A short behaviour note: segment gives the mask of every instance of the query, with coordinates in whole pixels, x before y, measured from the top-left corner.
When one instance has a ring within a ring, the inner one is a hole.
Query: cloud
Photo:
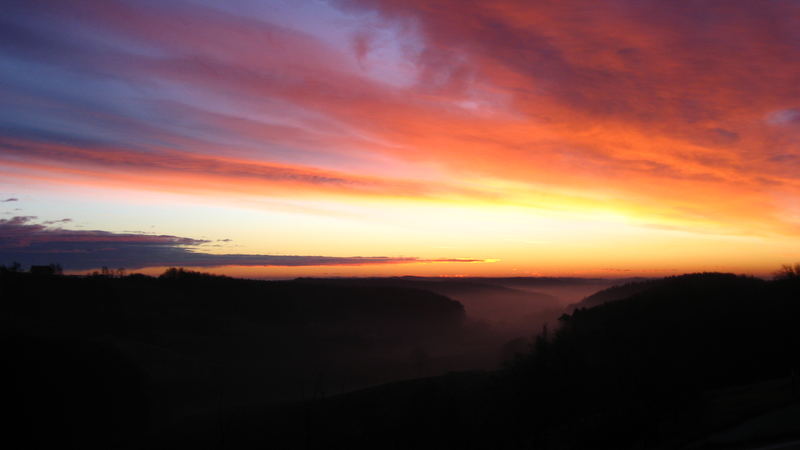
[[[228,193],[278,197],[314,194],[331,195],[410,197],[466,196],[489,199],[490,195],[477,189],[468,189],[443,183],[415,181],[323,170],[299,165],[270,163],[249,159],[238,159],[213,155],[200,155],[189,152],[164,149],[158,152],[106,147],[99,143],[85,144],[81,146],[6,138],[0,135],[0,166],[20,168],[24,171],[45,172],[49,178],[67,181],[88,178],[97,183],[109,183],[153,190]]]
[[[800,124],[800,108],[791,108],[775,111],[769,114],[767,118],[767,122],[773,125],[779,125]]]
[[[16,198],[7,198],[3,200],[0,200],[0,203],[16,202],[19,200]]]
[[[18,216],[8,219],[0,219],[0,264],[8,264],[15,261],[27,265],[58,263],[68,270],[87,270],[104,266],[134,269],[146,267],[175,266],[203,267],[236,265],[241,266],[323,266],[428,263],[484,262],[484,260],[452,258],[426,259],[413,257],[355,256],[345,257],[249,254],[214,254],[202,252],[202,246],[211,241],[166,235],[158,235],[131,233],[117,233],[95,230],[72,230],[48,227],[47,224],[64,223],[64,220],[36,223],[34,216]]]
[[[27,179],[204,194],[210,191],[278,198],[308,196],[427,198],[525,203],[542,191],[556,198],[549,206],[570,207],[560,193],[606,209],[635,210],[653,217],[681,218],[682,208],[707,209],[719,225],[787,231],[768,186],[781,186],[781,196],[800,197],[800,175],[780,162],[797,148],[797,107],[800,71],[796,44],[800,38],[797,2],[736,0],[697,2],[563,0],[558,2],[436,0],[347,0],[316,3],[303,13],[284,8],[284,17],[238,2],[140,2],[117,0],[87,0],[79,3],[11,1],[0,20],[0,97],[13,113],[0,113],[0,171]],[[511,181],[523,191],[487,188],[486,180]],[[401,81],[372,67],[395,67]]]
[[[69,218],[62,218],[64,219],[46,221],[42,222],[42,224],[47,225],[61,224],[65,224],[73,221]]]

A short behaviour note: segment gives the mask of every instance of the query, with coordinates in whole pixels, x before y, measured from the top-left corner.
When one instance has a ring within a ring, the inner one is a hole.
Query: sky
[[[796,0],[540,0],[291,0],[135,0],[6,1],[0,28],[0,263],[61,264],[70,273],[82,273],[103,266],[153,273],[175,265],[247,277],[408,275],[443,276],[649,276],[701,271],[726,271],[764,275],[800,259],[800,3]]]

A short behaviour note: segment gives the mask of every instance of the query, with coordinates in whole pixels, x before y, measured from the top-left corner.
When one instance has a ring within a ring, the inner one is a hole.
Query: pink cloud
[[[269,17],[242,17],[209,7],[91,1],[73,5],[53,4],[54,17],[80,27],[84,33],[58,43],[46,35],[17,40],[22,55],[39,55],[74,72],[135,87],[136,96],[104,109],[89,101],[69,103],[58,97],[24,105],[53,112],[62,103],[71,116],[92,117],[64,130],[10,129],[0,154],[6,167],[27,167],[60,177],[65,170],[111,184],[98,173],[108,169],[131,186],[153,187],[152,170],[173,181],[157,184],[165,190],[210,185],[238,193],[244,183],[258,183],[260,195],[287,196],[287,186],[318,193],[420,197],[446,191],[481,201],[492,197],[475,179],[509,180],[533,190],[604,199],[608,207],[690,219],[680,211],[703,210],[718,223],[747,223],[746,227],[794,233],[773,198],[800,197],[800,180],[795,162],[800,154],[800,136],[790,117],[800,93],[796,43],[800,27],[797,2],[775,1],[756,6],[747,1],[665,2],[621,0],[602,5],[592,1],[534,2],[507,0],[493,2],[366,0],[335,3],[354,17],[370,17],[360,29],[346,31],[353,45],[350,54],[298,25],[272,24]],[[375,22],[400,31],[407,51],[381,54],[373,51]],[[372,66],[384,58],[387,67],[412,66],[410,83],[381,82],[363,63],[368,56]],[[425,179],[423,167],[440,167],[440,180]],[[76,128],[96,124],[94,141]],[[99,44],[84,35],[108,37]]]

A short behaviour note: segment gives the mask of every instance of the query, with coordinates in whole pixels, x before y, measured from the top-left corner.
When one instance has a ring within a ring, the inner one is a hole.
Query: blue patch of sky
[[[312,35],[351,58],[349,65],[373,80],[396,87],[409,87],[416,83],[417,75],[415,60],[424,47],[423,41],[412,22],[394,23],[381,18],[373,11],[340,8],[333,2],[322,0],[303,1],[289,0],[242,0],[227,2],[220,2],[212,0],[197,0],[197,2],[243,17],[252,18],[293,29]],[[354,40],[358,34],[368,34],[370,44],[368,53],[362,62],[356,57],[354,49]]]

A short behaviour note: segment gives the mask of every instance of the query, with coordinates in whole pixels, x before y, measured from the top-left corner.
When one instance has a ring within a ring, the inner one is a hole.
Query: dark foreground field
[[[0,278],[2,341],[6,375],[4,407],[13,414],[4,438],[25,443],[20,448],[192,448],[207,449],[272,448],[755,448],[800,438],[800,417],[796,401],[800,396],[800,280],[793,278],[771,281],[725,274],[696,274],[657,280],[644,280],[603,291],[565,309],[540,292],[525,298],[515,286],[498,286],[496,281],[432,286],[435,280],[301,280],[282,282],[239,280],[173,271],[161,277],[69,277],[6,272]],[[508,308],[522,307],[536,340],[513,339],[520,332],[518,320],[486,303],[494,296]],[[448,290],[451,297],[463,296],[496,320],[481,323],[470,317],[470,309],[439,292]]]

